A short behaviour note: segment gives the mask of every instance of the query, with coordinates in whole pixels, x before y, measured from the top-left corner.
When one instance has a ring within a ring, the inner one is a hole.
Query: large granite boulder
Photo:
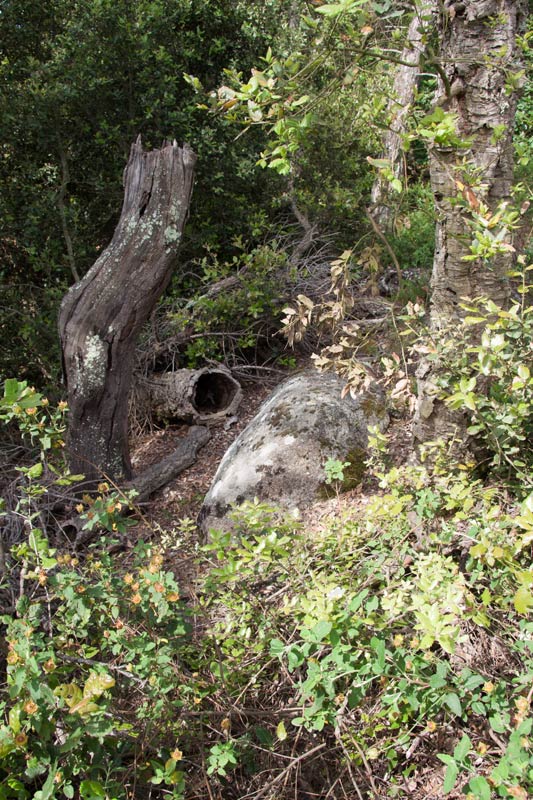
[[[328,458],[349,461],[351,466],[344,471],[348,484],[354,485],[359,481],[364,470],[369,426],[377,425],[383,430],[389,422],[383,393],[375,386],[354,398],[349,395],[341,399],[343,381],[335,375],[312,370],[300,374],[282,383],[262,406],[255,417],[225,453],[202,506],[199,519],[203,530],[231,527],[226,515],[231,506],[255,498],[288,509],[304,506],[325,494],[324,465]]]

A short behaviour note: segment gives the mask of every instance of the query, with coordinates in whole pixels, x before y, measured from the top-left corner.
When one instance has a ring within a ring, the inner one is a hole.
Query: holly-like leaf
[[[92,670],[84,685],[83,694],[83,698],[96,698],[102,695],[105,690],[112,688],[115,684],[115,679],[109,675],[104,673],[97,673]]]
[[[516,612],[522,615],[526,615],[533,606],[533,594],[524,586],[520,586],[513,598],[513,602]]]

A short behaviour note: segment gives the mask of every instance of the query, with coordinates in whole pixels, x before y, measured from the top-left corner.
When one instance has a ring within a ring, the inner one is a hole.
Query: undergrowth
[[[450,404],[463,392],[492,457],[490,478],[440,457],[419,465],[390,465],[385,436],[372,433],[368,488],[345,512],[308,528],[294,516],[252,501],[233,512],[233,534],[211,530],[208,543],[198,547],[198,581],[191,581],[183,599],[174,574],[180,555],[180,537],[192,534],[192,523],[183,521],[179,531],[132,544],[124,511],[133,501],[102,484],[98,497],[71,500],[84,528],[107,528],[110,536],[77,553],[58,525],[49,498],[57,489],[73,493],[82,476],[69,476],[62,461],[65,405],[56,410],[24,383],[7,381],[0,411],[7,426],[17,426],[35,449],[34,463],[15,466],[16,486],[2,510],[4,524],[19,519],[19,535],[10,550],[3,536],[2,592],[13,608],[1,618],[6,642],[0,701],[0,798],[225,798],[381,798],[408,797],[527,798],[533,791],[532,702],[533,694],[533,567],[533,497],[525,480],[530,473],[531,377],[523,342],[530,341],[530,315],[517,310],[476,315],[487,336],[455,362],[446,390]],[[343,463],[329,465],[329,478],[341,483]],[[489,391],[481,400],[481,378],[488,378]],[[516,441],[525,442],[520,458],[515,451]]]
[[[196,796],[205,782],[224,797],[285,797],[299,787],[320,797],[358,796],[375,797],[424,796],[420,779],[428,762],[437,774],[442,795],[459,785],[470,798],[527,797],[533,786],[533,763],[530,749],[533,648],[529,612],[533,605],[530,549],[533,538],[533,497],[514,507],[498,489],[473,481],[469,473],[431,474],[423,467],[398,467],[379,474],[381,490],[349,514],[311,532],[262,504],[246,503],[234,516],[239,537],[214,532],[200,555],[204,576],[195,603],[181,601],[172,571],[164,566],[173,551],[141,541],[128,556],[113,554],[113,540],[102,540],[79,559],[51,546],[37,529],[12,553],[9,571],[24,563],[15,614],[1,618],[7,632],[7,668],[1,704],[4,722],[0,732],[3,797],[57,797]]]

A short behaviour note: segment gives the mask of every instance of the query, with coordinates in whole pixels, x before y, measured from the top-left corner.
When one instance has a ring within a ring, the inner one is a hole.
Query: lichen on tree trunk
[[[518,94],[510,86],[509,75],[520,73],[521,61],[517,38],[524,28],[527,6],[525,0],[446,0],[440,11],[440,56],[441,68],[435,105],[454,115],[457,134],[463,146],[445,146],[434,143],[429,148],[430,172],[436,212],[436,241],[431,286],[431,325],[434,331],[442,330],[462,318],[461,301],[466,298],[487,297],[505,307],[509,297],[508,272],[515,258],[512,247],[489,260],[464,260],[472,240],[472,231],[467,223],[482,202],[492,213],[501,202],[510,200],[513,175],[513,128]],[[448,436],[454,431],[462,437],[466,417],[451,412],[438,400],[435,382],[439,364],[423,362],[419,370],[419,399],[415,423],[415,437],[422,442]]]
[[[128,444],[128,401],[137,335],[170,280],[190,203],[196,157],[187,145],[164,143],[160,150],[143,152],[140,136],[132,146],[124,177],[124,200],[120,219],[111,242],[82,280],[73,286],[63,299],[59,320],[64,372],[70,411],[67,442],[69,464],[72,471],[85,474],[88,480],[97,480],[104,474],[116,481],[131,477],[131,467]]]

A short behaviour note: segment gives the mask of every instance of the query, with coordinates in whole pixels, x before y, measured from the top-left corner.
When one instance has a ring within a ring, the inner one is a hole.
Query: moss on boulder
[[[383,431],[389,423],[384,394],[375,386],[355,397],[340,398],[344,382],[334,375],[313,370],[299,374],[282,383],[261,407],[257,414],[224,455],[200,512],[200,521],[203,529],[228,527],[227,512],[230,507],[255,498],[285,508],[303,507],[324,494],[324,465],[328,458],[351,462],[347,473],[351,486],[360,481],[363,473],[368,437],[368,426],[378,425]]]

